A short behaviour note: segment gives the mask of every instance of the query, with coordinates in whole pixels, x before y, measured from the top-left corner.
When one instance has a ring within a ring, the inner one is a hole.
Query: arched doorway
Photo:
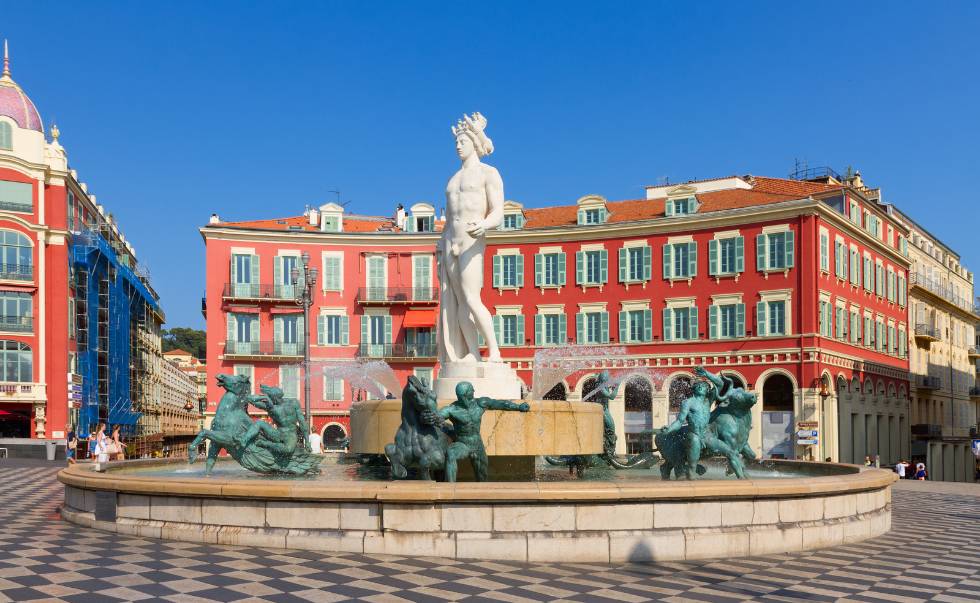
[[[691,396],[693,382],[690,377],[682,375],[671,380],[668,390],[668,404],[669,402],[667,425],[671,424],[678,416],[682,402]]]
[[[333,423],[326,426],[323,432],[322,439],[323,448],[327,450],[342,450],[346,448],[347,440],[347,434],[343,426]]]
[[[563,383],[559,383],[552,387],[545,395],[544,393],[543,399],[548,400],[552,400],[563,401],[567,399],[567,392],[565,387]]]
[[[746,385],[742,378],[738,374],[729,372],[723,372],[722,375],[728,378],[732,381],[733,388],[741,388],[745,389]]]
[[[582,400],[592,400],[591,394],[596,390],[598,385],[598,381],[596,377],[589,377],[584,383],[582,389]]]
[[[637,454],[652,449],[652,437],[649,432],[653,429],[652,418],[652,386],[649,381],[641,377],[633,377],[625,384],[624,399],[625,412],[624,423],[627,454]]]
[[[785,375],[776,373],[768,377],[763,384],[762,432],[763,438],[762,454],[764,458],[781,458],[790,459],[795,458],[793,441],[794,413],[794,389],[792,381]]]

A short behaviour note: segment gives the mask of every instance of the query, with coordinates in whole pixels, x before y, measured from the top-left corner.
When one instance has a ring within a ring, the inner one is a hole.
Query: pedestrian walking
[[[112,430],[112,433],[109,444],[109,452],[111,460],[125,460],[125,451],[123,443],[120,436],[120,425],[115,425]]]
[[[900,460],[895,466],[895,471],[898,475],[900,479],[904,479],[906,475],[906,466],[904,460]]]
[[[93,457],[96,463],[102,464],[108,462],[109,458],[109,447],[108,449],[109,440],[105,433],[105,429],[106,427],[104,423],[99,423],[94,437],[95,439],[95,448]]]
[[[872,462],[870,456],[866,456],[864,462],[864,466],[870,467],[872,464]]]
[[[923,481],[926,480],[928,475],[924,464],[920,462],[916,465],[915,478],[917,480]]]
[[[78,441],[74,428],[70,428],[67,435],[66,442],[66,458],[69,465],[72,465],[76,463],[76,453]]]
[[[320,454],[323,452],[322,447],[322,441],[321,437],[315,430],[311,425],[311,430],[308,438],[310,450],[313,454]]]

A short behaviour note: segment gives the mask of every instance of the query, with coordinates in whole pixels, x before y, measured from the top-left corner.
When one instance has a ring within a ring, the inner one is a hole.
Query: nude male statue
[[[504,199],[502,179],[495,168],[480,162],[481,158],[493,152],[493,143],[484,133],[487,121],[479,112],[463,118],[451,129],[456,138],[456,149],[463,166],[449,180],[446,191],[447,205],[445,226],[437,246],[437,256],[440,294],[439,358],[441,362],[475,362],[481,359],[477,333],[482,335],[488,349],[487,361],[500,361],[501,357],[492,325],[492,316],[481,301],[486,231],[497,227],[502,222]]]
[[[265,395],[251,400],[252,404],[268,413],[275,424],[275,429],[265,421],[255,421],[248,430],[237,438],[240,447],[246,448],[261,435],[264,439],[259,439],[258,445],[270,450],[275,454],[287,456],[292,455],[300,445],[309,450],[309,439],[301,436],[310,431],[301,408],[295,399],[284,400],[283,392],[280,388],[262,385],[261,389]]]
[[[698,467],[703,448],[708,444],[708,440],[713,438],[708,432],[708,426],[711,410],[711,405],[714,398],[714,390],[707,381],[696,381],[692,388],[692,395],[681,403],[680,412],[674,421],[660,433],[664,435],[680,430],[685,424],[689,427],[687,434],[688,439],[686,443],[687,463],[683,470],[687,479],[692,479],[692,471]]]

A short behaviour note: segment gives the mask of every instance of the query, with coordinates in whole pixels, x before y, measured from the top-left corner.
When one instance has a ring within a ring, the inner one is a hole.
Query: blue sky
[[[812,166],[857,167],[869,183],[961,253],[967,266],[980,269],[977,239],[977,142],[980,138],[980,3],[639,3],[446,3],[208,2],[166,3],[5,3],[0,35],[10,39],[14,78],[30,93],[47,126],[56,118],[72,167],[117,218],[150,272],[172,326],[204,326],[198,304],[204,288],[204,245],[197,230],[213,211],[233,220],[298,215],[305,205],[335,200],[335,189],[353,212],[391,215],[396,203],[441,202],[445,183],[457,164],[449,126],[465,111],[482,111],[497,150],[489,160],[504,176],[506,196],[532,206],[572,202],[583,194],[598,193],[610,199],[639,198],[644,184],[747,173],[785,177],[799,158]]]

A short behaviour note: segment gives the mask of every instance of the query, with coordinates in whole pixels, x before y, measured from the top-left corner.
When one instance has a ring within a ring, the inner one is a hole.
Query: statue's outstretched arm
[[[263,410],[268,411],[270,407],[270,401],[268,397],[264,395],[249,395],[246,399],[248,403],[252,404],[258,408]]]
[[[722,377],[718,375],[712,373],[708,371],[702,367],[697,367],[695,370],[696,374],[706,379],[710,382],[719,390],[724,386],[724,381]]]
[[[517,404],[506,400],[500,400],[483,397],[478,399],[478,402],[483,408],[491,410],[517,411],[526,412],[529,410],[529,405],[526,403]]]

